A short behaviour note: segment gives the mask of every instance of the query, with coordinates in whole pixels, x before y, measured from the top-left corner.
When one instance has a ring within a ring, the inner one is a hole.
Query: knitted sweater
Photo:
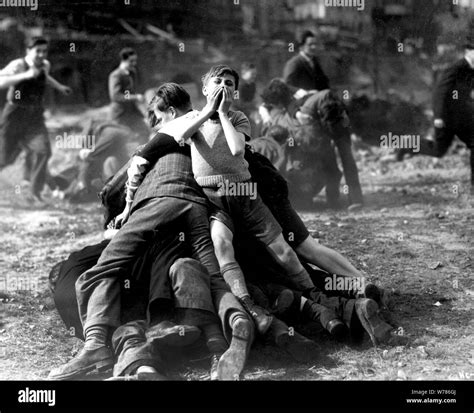
[[[251,175],[248,169],[248,163],[244,158],[244,154],[237,156],[232,155],[225,136],[220,120],[208,119],[201,127],[198,133],[193,136],[191,147],[192,168],[197,183],[202,187],[216,187],[222,182],[242,182],[250,179]],[[236,131],[242,133],[247,136],[250,136],[250,124],[248,119],[242,112],[236,111],[229,111],[229,118]]]

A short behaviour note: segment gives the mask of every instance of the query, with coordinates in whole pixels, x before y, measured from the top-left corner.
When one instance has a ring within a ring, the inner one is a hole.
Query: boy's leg
[[[230,203],[235,203],[234,207],[236,218],[236,227],[243,232],[253,236],[265,244],[268,250],[276,261],[285,271],[288,277],[288,281],[294,289],[305,291],[315,287],[308,273],[299,260],[295,252],[288,244],[285,240],[282,234],[282,229],[276,220],[261,199],[258,194],[254,200],[247,196],[239,196],[227,197]]]
[[[211,294],[209,274],[204,266],[196,260],[191,258],[179,258],[171,267],[169,271],[169,276],[174,293],[176,311],[179,315],[179,324],[199,327],[202,332],[211,357],[211,370],[210,372],[211,380],[218,380],[218,363],[220,359],[229,347],[223,335],[219,320],[216,314]],[[234,368],[237,369],[235,374],[239,374],[243,367],[234,362]]]
[[[162,225],[166,225],[182,217],[191,207],[191,203],[177,198],[164,197],[151,199],[144,205],[133,212],[129,220],[114,237],[104,250],[95,266],[81,275],[76,283],[76,294],[81,321],[85,337],[85,345],[82,351],[73,359],[53,372],[51,378],[58,379],[73,377],[81,373],[85,368],[94,367],[103,363],[109,362],[111,352],[106,346],[107,339],[111,329],[119,326],[121,322],[121,288],[120,284],[131,269],[134,263],[151,238],[150,234]]]
[[[28,151],[30,175],[31,189],[32,194],[36,197],[41,198],[41,193],[46,181],[48,160],[51,156],[51,146],[49,140],[48,132],[44,124],[39,130],[35,131],[35,134],[28,137],[26,139],[25,145]]]
[[[461,126],[463,127],[458,129],[456,133],[460,140],[464,142],[467,146],[470,151],[471,180],[471,194],[474,195],[474,119],[471,119],[471,122],[465,122],[467,123]]]
[[[190,202],[169,197],[149,199],[144,205],[132,212],[128,222],[121,228],[104,250],[95,266],[80,276],[76,284],[76,289],[81,319],[85,332],[90,327],[96,325],[107,325],[113,327],[120,325],[120,282],[125,277],[139,254],[150,239],[150,233],[163,225],[168,225],[188,212],[192,206]]]
[[[229,286],[232,292],[242,303],[244,307],[252,316],[257,326],[258,331],[263,334],[267,331],[270,326],[273,318],[267,314],[263,309],[255,305],[251,299],[246,284],[244,275],[240,267],[235,258],[233,243],[233,234],[229,227],[222,222],[216,219],[212,219],[211,224],[211,237],[214,245],[216,257],[220,267],[220,271],[224,279]]]
[[[230,290],[230,288],[221,275],[211,276],[211,289],[214,305],[221,321],[224,334],[230,345],[228,349],[220,359],[217,367],[218,375],[221,380],[234,380],[239,377],[245,365],[246,360],[255,336],[255,327],[250,317],[236,297]]]
[[[351,204],[363,204],[363,198],[360,184],[357,166],[353,156],[351,143],[350,130],[339,123],[333,127],[332,133],[333,139],[338,149],[341,159],[344,171],[345,181],[349,188],[349,198]]]
[[[321,157],[320,157],[322,169],[324,173],[326,198],[328,206],[332,208],[338,208],[340,204],[340,183],[342,174],[338,166],[335,151],[328,136],[324,135],[321,142]]]

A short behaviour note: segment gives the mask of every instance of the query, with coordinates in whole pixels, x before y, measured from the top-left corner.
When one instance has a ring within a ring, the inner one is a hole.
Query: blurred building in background
[[[76,92],[72,97],[52,96],[52,101],[63,104],[76,103],[99,105],[107,102],[107,75],[118,63],[117,53],[124,46],[133,46],[139,51],[141,88],[146,89],[164,81],[194,82],[199,89],[199,76],[212,64],[225,61],[238,67],[243,61],[250,60],[257,64],[260,73],[259,82],[265,82],[273,77],[281,76],[284,63],[298,51],[296,40],[303,31],[309,29],[316,32],[320,40],[320,59],[334,86],[341,88],[371,88],[378,93],[388,87],[400,88],[400,73],[405,73],[407,80],[429,67],[428,57],[436,55],[440,43],[459,44],[466,32],[474,12],[474,0],[429,0],[363,0],[363,9],[358,9],[356,0],[341,0],[354,6],[339,7],[335,0],[106,0],[65,2],[61,0],[38,0],[38,10],[34,12],[25,7],[0,7],[0,62],[2,66],[22,52],[24,36],[41,34],[51,39],[51,57],[54,75],[60,80],[73,86]],[[409,59],[422,66],[415,68],[414,75],[406,71],[404,62]],[[405,85],[408,90],[423,84],[429,85],[429,80],[415,79],[414,83]]]

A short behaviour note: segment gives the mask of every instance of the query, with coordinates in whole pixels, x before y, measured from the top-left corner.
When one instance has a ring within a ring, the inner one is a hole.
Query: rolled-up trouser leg
[[[163,362],[161,357],[156,351],[151,344],[148,344],[145,334],[146,324],[146,320],[135,320],[122,325],[116,329],[112,337],[112,345],[114,352],[118,359],[114,367],[114,376],[131,375],[139,366],[148,366],[153,367],[159,371],[163,369]]]

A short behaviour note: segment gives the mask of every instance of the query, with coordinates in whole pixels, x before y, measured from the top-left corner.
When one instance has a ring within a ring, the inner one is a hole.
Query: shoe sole
[[[196,327],[192,328],[183,329],[183,327],[176,326],[166,330],[166,334],[159,336],[153,336],[148,338],[148,341],[154,346],[159,346],[163,345],[173,347],[184,347],[192,344],[196,342],[199,338],[201,334],[200,329]]]
[[[251,332],[251,328],[248,322],[243,320],[237,322],[233,329],[233,335],[229,349],[222,355],[219,361],[217,370],[218,372],[218,380],[229,381],[235,381],[240,379],[240,376],[245,366],[248,351],[250,346]]]
[[[366,306],[362,307],[362,319],[360,320],[364,328],[368,333],[374,345],[381,344],[388,341],[391,337],[390,333],[393,329],[389,324],[382,320],[378,314],[378,305],[373,300],[369,300]]]
[[[74,378],[85,375],[93,371],[104,372],[112,368],[114,364],[114,358],[110,358],[105,360],[99,361],[91,365],[67,374],[48,376],[48,380],[66,380]]]

